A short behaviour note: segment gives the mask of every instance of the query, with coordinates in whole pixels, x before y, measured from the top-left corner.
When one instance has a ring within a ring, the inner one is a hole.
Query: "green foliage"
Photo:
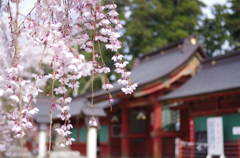
[[[198,18],[202,15],[200,7],[205,6],[201,1],[197,0],[133,0],[121,0],[116,2],[118,5],[118,11],[123,19],[124,23],[125,23],[124,28],[123,44],[125,48],[124,53],[133,55],[133,57],[137,57],[140,54],[148,53],[149,52],[173,42],[184,38],[194,33],[198,24]]]
[[[226,50],[224,48],[223,50],[222,44],[223,46],[224,42],[230,39],[229,33],[226,27],[226,22],[227,11],[227,7],[224,5],[217,4],[212,7],[212,13],[214,17],[215,18],[211,19],[207,18],[202,21],[202,25],[199,30],[200,38],[203,42],[202,43],[206,53],[208,56],[212,56],[214,52],[218,52],[219,53],[224,54]]]
[[[228,1],[231,5],[229,9],[231,9],[230,10],[226,17],[226,27],[229,31],[231,35],[230,43],[233,47],[234,45],[234,50],[240,50],[240,1],[238,0],[228,0]]]
[[[222,54],[234,50],[240,50],[240,1],[238,0],[228,0],[228,5],[214,5],[212,9],[212,13],[215,17],[213,19],[209,19],[207,18],[202,21],[202,25],[199,30],[200,37],[202,40],[203,45],[208,56],[213,56],[211,55],[215,52],[219,52]],[[227,40],[230,46],[230,47],[226,49],[223,49],[222,45],[226,42]]]

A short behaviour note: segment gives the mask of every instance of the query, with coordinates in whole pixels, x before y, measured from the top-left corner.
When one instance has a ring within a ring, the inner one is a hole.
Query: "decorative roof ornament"
[[[192,45],[196,45],[197,43],[196,37],[195,39],[194,37],[190,39]]]

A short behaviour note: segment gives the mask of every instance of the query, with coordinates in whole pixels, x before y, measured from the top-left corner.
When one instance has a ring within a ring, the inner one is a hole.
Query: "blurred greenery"
[[[230,34],[230,36],[231,38],[229,39],[231,47],[232,46],[233,46],[233,50],[240,50],[240,1],[238,0],[228,0],[229,4],[230,2],[230,7],[226,8],[228,9],[228,13],[226,17],[226,27]]]
[[[223,5],[217,4],[212,7],[212,13],[214,16],[214,18],[206,18],[201,21],[202,25],[198,31],[201,39],[203,40],[202,42],[206,52],[209,56],[213,56],[215,52],[216,52],[221,55],[232,51],[236,51],[240,50],[240,1],[238,0],[228,0],[226,4]],[[225,43],[228,43],[228,46],[224,46]]]
[[[203,40],[202,44],[205,50],[205,52],[208,56],[212,56],[215,51],[219,51],[219,53],[224,54],[228,49],[222,47],[222,46],[230,37],[225,26],[226,22],[225,23],[227,16],[227,8],[225,5],[221,5],[217,4],[212,7],[212,13],[215,18],[206,18],[201,21],[202,24],[199,30],[198,29],[200,39]]]
[[[202,14],[200,8],[206,5],[199,0],[130,0],[119,0],[115,2],[118,6],[118,11],[122,20],[124,24],[124,33],[122,39],[124,48],[123,53],[134,56],[133,58],[137,57],[141,54],[147,53],[171,43],[181,39],[185,38],[190,35],[196,33],[196,28],[199,24],[198,23]]]
[[[123,35],[121,39],[123,46],[122,52],[127,55],[133,56],[133,58],[137,57],[141,54],[144,54],[171,43],[182,39],[190,35],[197,34],[208,56],[220,55],[235,50],[240,50],[240,0],[228,0],[225,5],[215,4],[211,9],[213,15],[212,19],[203,15],[200,8],[207,6],[200,0],[119,0],[114,2],[118,5],[119,18],[124,25],[124,29],[120,30]],[[230,46],[225,46],[227,42]]]

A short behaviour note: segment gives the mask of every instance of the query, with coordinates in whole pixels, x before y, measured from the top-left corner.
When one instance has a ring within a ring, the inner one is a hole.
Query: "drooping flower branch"
[[[5,48],[5,52],[3,52],[9,61],[4,64],[4,71],[0,73],[1,77],[6,80],[0,87],[0,92],[4,91],[3,96],[11,101],[9,102],[13,108],[8,114],[9,123],[17,138],[22,138],[25,134],[24,130],[28,128],[32,128],[31,117],[38,112],[38,109],[32,105],[32,102],[37,102],[37,96],[42,92],[40,83],[44,82],[48,79],[52,79],[52,87],[51,91],[52,103],[51,108],[56,108],[61,112],[58,116],[64,123],[61,127],[56,129],[59,135],[63,136],[63,141],[60,146],[70,145],[74,139],[70,137],[72,125],[70,119],[71,115],[69,114],[71,98],[68,94],[68,89],[74,89],[80,87],[79,79],[88,76],[92,76],[92,81],[94,81],[94,74],[98,73],[105,74],[111,71],[105,64],[101,50],[101,45],[104,44],[106,49],[110,49],[113,53],[112,61],[115,61],[116,72],[122,75],[118,83],[124,86],[121,90],[126,94],[131,94],[137,86],[137,83],[132,83],[129,77],[130,72],[125,69],[128,62],[123,60],[123,56],[118,51],[122,44],[118,39],[120,35],[117,31],[122,28],[118,16],[115,2],[111,1],[106,5],[102,5],[99,0],[38,0],[27,15],[22,14],[19,8],[20,0],[10,0],[2,6],[2,10],[7,14],[9,19],[8,23],[9,33],[8,38],[2,42]],[[33,67],[34,71],[32,70],[33,75],[24,75],[26,70],[26,63],[23,63],[24,59],[30,51],[33,53],[37,49],[41,49],[38,67]],[[106,82],[102,85],[102,89],[109,91],[109,105],[113,100],[109,90],[114,87],[106,76]],[[51,68],[51,73],[43,71],[41,67],[44,62],[45,65],[44,59],[47,55],[51,57],[49,64]],[[22,45],[26,41],[35,47],[32,50],[25,51]],[[88,62],[82,52],[87,52],[92,54],[92,59]],[[93,116],[90,123],[96,126],[96,121],[94,118],[94,109],[93,110]],[[90,107],[94,108],[93,103],[93,99]],[[49,127],[51,132],[52,120]],[[62,96],[56,99],[56,95]],[[56,82],[60,85],[57,86]],[[16,12],[16,14],[11,13]]]
[[[14,147],[11,144],[11,143],[13,139],[11,137],[11,131],[8,126],[7,121],[7,117],[5,111],[2,106],[2,102],[0,102],[0,134],[1,132],[0,139],[0,152],[12,151],[10,150]]]

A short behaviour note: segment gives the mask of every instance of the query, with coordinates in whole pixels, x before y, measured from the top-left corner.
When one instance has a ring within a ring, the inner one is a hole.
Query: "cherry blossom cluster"
[[[64,142],[62,142],[61,146],[67,145],[71,144],[71,141],[75,139],[70,138],[70,134],[71,134],[70,130],[72,126],[70,122],[71,122],[70,119],[71,115],[67,111],[71,109],[70,108],[67,104],[68,104],[72,101],[71,97],[66,97],[67,95],[67,87],[72,88],[77,88],[79,87],[79,83],[78,78],[79,80],[82,76],[86,76],[91,75],[92,66],[92,62],[86,62],[84,56],[82,55],[75,55],[71,52],[69,48],[65,43],[65,42],[60,40],[57,44],[52,44],[51,49],[55,52],[50,65],[53,69],[53,73],[48,75],[50,76],[49,77],[60,82],[61,86],[58,87],[53,89],[55,93],[55,94],[59,94],[65,96],[58,99],[59,104],[54,104],[53,108],[54,107],[55,107],[62,112],[57,116],[66,123],[59,129],[56,129],[59,135],[60,135],[64,138]]]
[[[118,51],[122,44],[118,39],[120,35],[117,31],[122,28],[118,16],[116,9],[116,4],[112,1],[106,5],[102,5],[99,0],[38,0],[34,5],[33,9],[26,15],[22,14],[19,7],[21,0],[11,0],[2,5],[2,9],[8,16],[8,26],[9,34],[3,38],[4,52],[0,53],[1,56],[5,56],[6,61],[3,61],[3,71],[0,71],[0,81],[4,81],[0,85],[0,95],[8,99],[12,109],[7,115],[9,127],[15,134],[15,138],[22,138],[25,134],[25,130],[33,126],[31,117],[39,111],[32,103],[36,103],[38,94],[42,92],[41,87],[48,79],[52,79],[52,87],[51,94],[52,100],[58,98],[54,95],[63,96],[52,102],[52,107],[57,108],[61,113],[57,115],[64,123],[61,127],[56,129],[57,133],[65,139],[60,146],[70,145],[74,139],[70,137],[71,133],[70,130],[72,127],[70,119],[71,116],[68,111],[70,110],[69,104],[72,99],[68,95],[68,89],[73,88],[77,88],[80,86],[79,79],[86,76],[90,76],[96,73],[106,74],[110,72],[110,68],[106,66],[102,57],[101,48],[102,43],[106,49],[110,49],[115,55],[111,58],[115,62],[116,72],[122,75],[118,83],[124,86],[121,90],[126,94],[130,94],[136,89],[137,84],[130,81],[129,76],[131,73],[125,69],[128,62],[123,60],[123,56]],[[106,82],[102,85],[102,89],[109,91],[109,102],[114,101],[109,90],[114,87],[106,78]],[[31,50],[25,51],[22,43],[27,42],[34,46]],[[33,54],[40,51],[39,62],[31,59],[37,55],[28,56],[29,51]],[[48,64],[52,72],[45,72],[41,67],[42,64]],[[88,62],[82,52],[87,52],[92,54],[92,59]],[[93,125],[97,125],[94,116],[89,123]],[[48,62],[43,62],[47,55]],[[15,8],[16,14],[11,14],[15,11],[11,8]],[[31,64],[27,64],[30,59]],[[28,74],[24,72],[30,70]],[[60,84],[54,84],[56,82]]]
[[[57,128],[55,129],[59,135],[61,135],[63,138],[62,142],[60,144],[61,147],[65,147],[67,145],[71,145],[74,140],[75,142],[75,139],[70,137],[71,133],[70,129],[74,127],[70,124],[70,121],[66,126],[65,124],[63,125],[59,128]]]
[[[8,99],[7,105],[8,104],[12,106],[12,110],[7,114],[8,122],[8,127],[12,129],[15,134],[14,138],[21,138],[25,135],[25,131],[30,128],[32,128],[32,121],[31,117],[39,111],[37,108],[31,105],[32,102],[36,102],[36,98],[42,90],[38,87],[42,82],[44,77],[39,74],[37,75],[32,72],[32,76],[25,77],[23,76],[28,74],[23,72],[25,68],[21,65],[28,65],[26,61],[25,63],[19,62],[25,57],[20,54],[15,54],[13,59],[10,59],[10,64],[8,65],[7,63],[2,65],[4,69],[5,68],[3,72],[1,72],[2,82],[0,89],[3,93],[1,96]],[[9,53],[8,56],[14,53],[9,52],[10,47],[13,51],[15,48],[10,46],[4,51]],[[35,82],[30,82],[32,78]]]
[[[61,113],[57,115],[61,120],[65,122],[66,123],[59,128],[56,128],[57,133],[63,137],[63,139],[60,145],[60,146],[65,147],[67,145],[71,145],[74,140],[70,135],[71,135],[71,131],[70,131],[73,127],[70,120],[71,115],[68,112],[69,109],[70,111],[70,107],[66,104],[69,103],[72,101],[71,97],[62,97],[57,100],[58,103],[56,104],[51,105],[61,111]]]
[[[4,106],[6,109],[6,105],[12,106],[11,111],[7,113],[8,128],[15,132],[15,138],[22,138],[25,134],[25,130],[32,127],[31,116],[37,113],[38,109],[31,106],[31,102],[36,100],[37,94],[42,91],[38,87],[38,82],[30,82],[34,78],[33,71],[29,77],[24,71],[28,69],[28,62],[21,62],[25,54],[21,52],[19,44],[19,37],[21,30],[17,26],[18,24],[16,18],[11,13],[9,19],[9,24],[6,28],[6,32],[3,33],[2,43],[5,48],[3,52],[0,53],[1,59],[1,65],[2,69],[0,73],[1,78],[0,91],[2,92],[0,96],[7,99],[7,102],[4,102]],[[9,2],[5,7],[6,12],[10,13],[10,4]],[[35,75],[36,79],[40,77]],[[24,49],[21,50],[26,53]],[[23,66],[25,63],[25,67]],[[21,46],[24,47],[24,45]]]
[[[39,111],[38,108],[32,106],[30,102],[36,102],[36,97],[38,96],[39,92],[43,92],[38,88],[38,83],[39,82],[41,82],[40,76],[35,76],[35,79],[39,81],[37,82],[32,82],[29,80],[25,80],[21,78],[21,75],[23,68],[19,63],[15,63],[17,64],[9,68],[6,68],[4,73],[2,74],[6,76],[7,80],[3,81],[5,85],[1,87],[4,91],[3,96],[7,98],[8,98],[8,104],[12,106],[13,107],[11,111],[9,112],[7,116],[8,120],[8,127],[12,129],[12,130],[15,134],[14,138],[22,138],[25,134],[25,130],[32,127],[31,117]]]
[[[116,70],[115,71],[120,74],[121,74],[121,78],[117,81],[119,84],[124,86],[124,87],[120,89],[126,94],[132,94],[134,90],[135,90],[138,85],[137,83],[132,83],[129,77],[129,76],[131,73],[131,72],[126,70],[125,68],[128,63],[128,61],[123,61],[123,56],[121,54],[117,54],[113,56],[112,59],[115,63]]]
[[[91,117],[90,121],[89,119],[89,125],[92,126],[97,126],[97,122],[95,118],[94,117]]]
[[[31,107],[33,108],[29,109],[27,107],[23,107],[25,108],[21,111],[17,109],[19,108],[14,108],[14,110],[9,113],[8,116],[8,125],[11,127],[12,131],[16,133],[17,134],[13,137],[16,138],[21,138],[27,134],[23,131],[25,130],[33,127],[33,125],[31,121],[31,116],[35,114],[39,111],[36,107]],[[20,116],[21,115],[23,116]]]
[[[0,134],[1,132],[0,138],[1,136],[0,143],[0,152],[3,152],[10,151],[13,147],[11,143],[12,141],[11,135],[11,131],[8,126],[7,123],[7,118],[5,114],[6,113],[2,108],[2,104],[0,101]]]

